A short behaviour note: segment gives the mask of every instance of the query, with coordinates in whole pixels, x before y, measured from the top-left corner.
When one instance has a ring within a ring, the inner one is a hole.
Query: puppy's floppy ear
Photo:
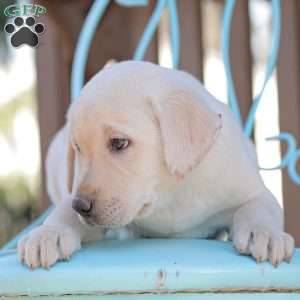
[[[73,185],[74,175],[74,163],[75,155],[74,150],[72,146],[71,142],[70,140],[68,144],[67,159],[67,184],[68,190],[71,195],[72,191]]]
[[[165,160],[168,168],[171,173],[181,177],[194,168],[204,157],[214,143],[222,126],[221,116],[211,110],[203,100],[199,99],[200,96],[193,91],[178,89],[169,93],[166,98],[162,99],[157,98],[152,100],[154,112],[159,122],[163,143]]]

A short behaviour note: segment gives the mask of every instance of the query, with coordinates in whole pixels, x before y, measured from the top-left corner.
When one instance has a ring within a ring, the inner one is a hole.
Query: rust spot
[[[161,269],[158,272],[157,276],[157,280],[156,287],[159,288],[163,288],[166,280],[167,275],[165,271]]]

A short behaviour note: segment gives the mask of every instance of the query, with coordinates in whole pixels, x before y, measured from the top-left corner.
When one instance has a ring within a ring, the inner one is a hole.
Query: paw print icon
[[[28,18],[16,17],[12,23],[7,23],[4,28],[5,32],[10,35],[10,41],[12,46],[17,48],[18,47],[26,44],[32,47],[37,47],[39,43],[39,37],[43,34],[45,30],[45,26],[41,23],[37,23],[33,16],[26,17]]]

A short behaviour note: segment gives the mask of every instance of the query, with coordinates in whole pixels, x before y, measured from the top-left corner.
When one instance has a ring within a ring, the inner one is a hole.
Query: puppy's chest
[[[139,231],[143,235],[154,237],[167,237],[180,235],[194,230],[198,228],[199,230],[199,236],[205,236],[210,229],[205,224],[201,229],[201,225],[219,211],[220,207],[215,200],[208,197],[204,198],[184,198],[174,199],[171,205],[163,209],[159,209],[147,218],[136,221]],[[202,229],[206,232],[200,232]]]

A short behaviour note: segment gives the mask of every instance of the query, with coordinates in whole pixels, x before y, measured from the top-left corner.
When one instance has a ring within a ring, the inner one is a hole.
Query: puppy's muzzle
[[[92,199],[76,197],[73,201],[72,204],[72,208],[83,217],[86,218],[90,217],[92,213],[93,205],[93,201]]]

